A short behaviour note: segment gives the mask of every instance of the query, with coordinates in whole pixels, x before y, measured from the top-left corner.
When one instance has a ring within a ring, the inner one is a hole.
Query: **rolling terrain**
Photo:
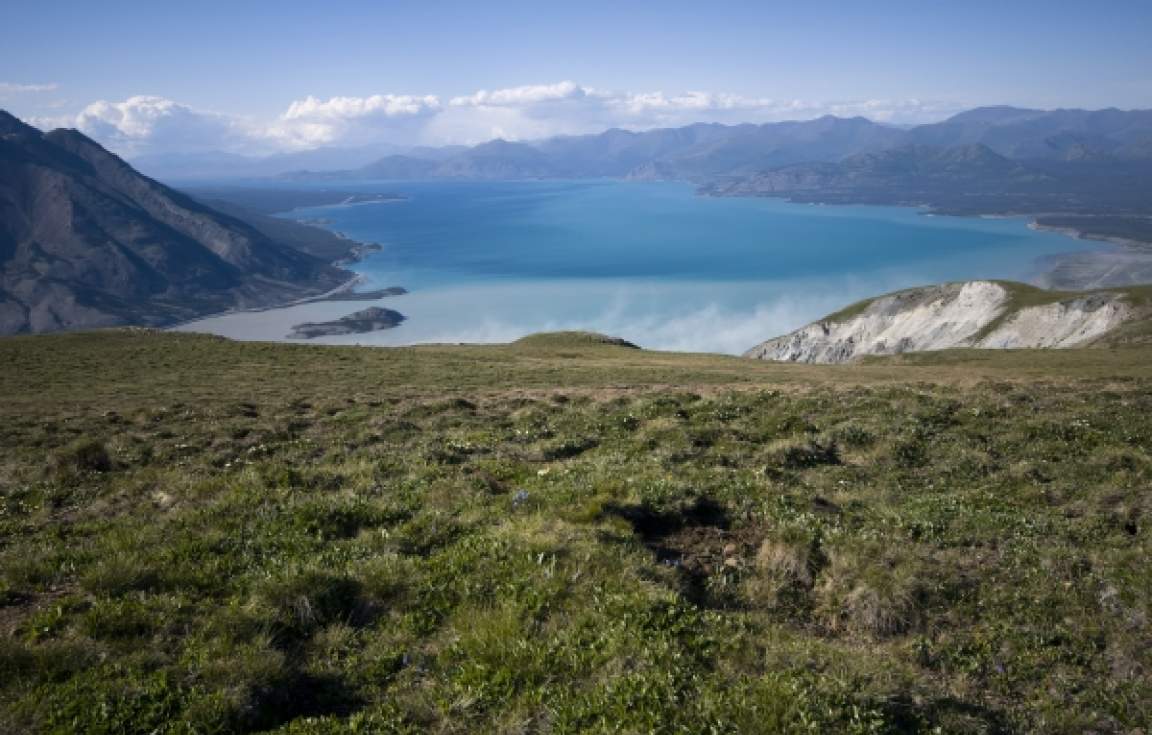
[[[1128,733],[1152,726],[1152,640],[1148,627],[1152,364],[1148,346],[1040,351],[957,350],[875,358],[849,366],[816,366],[644,351],[590,334],[540,335],[504,346],[376,349],[260,344],[141,330],[0,338],[0,730],[14,732],[585,732]]]

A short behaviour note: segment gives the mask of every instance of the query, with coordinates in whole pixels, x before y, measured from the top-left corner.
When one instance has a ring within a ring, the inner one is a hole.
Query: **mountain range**
[[[475,179],[608,177],[642,179],[679,179],[700,182],[716,177],[749,175],[800,163],[835,163],[856,155],[898,149],[919,152],[961,147],[967,157],[982,149],[1008,160],[1039,162],[1152,162],[1152,110],[1032,110],[1009,107],[984,107],[961,113],[942,122],[902,129],[860,118],[826,116],[808,121],[734,125],[702,124],[638,132],[616,129],[593,135],[556,137],[538,141],[515,142],[496,140],[469,148],[431,149],[391,154],[361,167],[331,171],[296,170],[283,175],[292,179],[411,179],[424,178]]]
[[[92,140],[71,129],[43,133],[0,110],[0,333],[37,332],[127,324],[161,325],[225,309],[269,305],[330,290],[347,281],[351,275],[329,264],[335,254],[331,241],[319,236],[317,252],[308,252],[309,236],[299,234],[310,229],[299,225],[293,244],[144,176]]]

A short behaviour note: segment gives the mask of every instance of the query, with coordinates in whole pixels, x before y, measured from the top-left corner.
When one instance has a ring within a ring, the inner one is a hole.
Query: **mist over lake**
[[[350,267],[365,277],[364,289],[401,285],[412,293],[375,302],[409,317],[395,330],[320,339],[316,342],[396,345],[432,342],[502,342],[543,330],[588,329],[618,335],[649,348],[737,353],[858,299],[886,291],[932,282],[980,278],[1029,279],[1037,274],[1045,257],[1086,247],[1062,235],[1028,229],[1026,220],[926,216],[914,208],[804,205],[766,198],[717,198],[698,196],[689,184],[603,181],[528,182],[327,182],[326,187],[349,191],[394,191],[408,198],[401,201],[306,208],[282,216],[318,222],[357,241],[377,243],[383,248]],[[283,339],[294,323],[335,319],[363,306],[346,302],[327,302],[203,319],[180,327],[243,339]]]

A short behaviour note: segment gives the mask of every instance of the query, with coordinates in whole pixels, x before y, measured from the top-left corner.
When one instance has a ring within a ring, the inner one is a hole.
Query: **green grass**
[[[557,332],[535,333],[519,339],[512,344],[517,347],[564,348],[598,346],[616,346],[636,349],[636,345],[623,339],[586,331],[563,331]]]
[[[1135,732],[1152,727],[1152,574],[1148,569],[1152,496],[1152,350],[1145,348],[1044,352],[928,352],[844,367],[777,365],[717,356],[652,353],[569,336],[542,337],[511,346],[384,349],[248,344],[188,335],[108,332],[0,340],[0,722],[0,732],[184,733],[481,732]]]

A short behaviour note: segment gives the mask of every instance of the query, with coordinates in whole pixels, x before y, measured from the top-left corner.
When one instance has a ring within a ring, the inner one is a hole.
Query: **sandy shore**
[[[1046,261],[1044,272],[1037,278],[1038,285],[1048,288],[1071,290],[1080,290],[1137,285],[1152,282],[1152,244],[1124,238],[1090,235],[1074,228],[1046,225],[1033,221],[1028,226],[1032,230],[1057,233],[1079,241],[1099,243],[1099,249],[1092,251],[1083,251],[1053,256]]]
[[[354,274],[350,279],[335,288],[323,293],[279,304],[270,304],[266,306],[233,309],[201,315],[194,318],[167,325],[163,329],[178,330],[188,325],[209,319],[213,319],[238,314],[263,312],[288,308],[295,306],[321,301],[336,301],[338,296],[352,291],[367,280],[362,274]]]

